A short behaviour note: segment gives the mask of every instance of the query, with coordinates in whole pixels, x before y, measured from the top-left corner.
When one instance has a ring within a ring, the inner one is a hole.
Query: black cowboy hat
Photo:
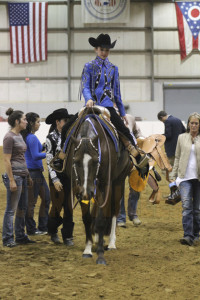
[[[48,116],[47,117],[45,121],[46,124],[52,124],[54,121],[62,119],[69,118],[74,115],[67,114],[69,113],[68,112],[67,109],[63,108],[59,109],[58,109],[54,111]]]
[[[111,41],[110,36],[107,34],[103,34],[103,33],[99,35],[96,39],[92,37],[91,36],[88,40],[91,46],[96,47],[109,48],[107,49],[114,48],[116,41],[116,39],[112,44]]]

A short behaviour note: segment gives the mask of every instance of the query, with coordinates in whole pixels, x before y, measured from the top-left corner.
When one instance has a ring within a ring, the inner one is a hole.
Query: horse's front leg
[[[116,244],[115,246],[116,238],[116,216],[113,216],[112,220],[111,231],[110,235],[109,240],[108,250],[111,250],[116,249]]]
[[[103,243],[104,245],[103,235],[103,231],[101,232],[99,232],[99,239],[97,249],[97,253],[98,257],[96,261],[97,264],[101,264],[106,265],[106,261],[104,257],[104,247]]]
[[[86,244],[85,249],[82,256],[84,258],[91,258],[93,256],[92,251],[92,245],[93,243],[91,229],[92,218],[90,212],[90,205],[85,204],[81,204],[82,213],[82,217],[85,228],[86,238]]]
[[[101,264],[106,265],[106,261],[104,257],[104,233],[106,225],[106,218],[104,217],[103,216],[102,210],[100,210],[99,215],[97,217],[95,226],[95,230],[98,234],[97,252],[98,257],[96,261],[97,264]]]

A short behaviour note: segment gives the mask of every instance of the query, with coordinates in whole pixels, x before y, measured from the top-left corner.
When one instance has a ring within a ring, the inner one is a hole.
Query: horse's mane
[[[92,126],[88,123],[90,122],[83,122],[83,124],[81,128],[80,135],[81,138],[86,137],[87,137],[89,128],[89,126]]]

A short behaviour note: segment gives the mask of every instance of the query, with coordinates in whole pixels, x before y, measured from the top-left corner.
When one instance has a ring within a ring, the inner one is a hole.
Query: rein
[[[102,125],[96,116],[94,112],[93,107],[91,107],[93,113],[95,117],[95,118],[100,126],[106,141],[107,146],[108,150],[108,157],[109,161],[108,170],[108,183],[106,193],[105,200],[103,204],[101,205],[99,205],[97,201],[96,200],[95,198],[95,202],[96,201],[99,207],[99,208],[103,208],[106,204],[108,200],[109,190],[111,175],[111,154],[109,144],[107,137],[107,136],[104,129]]]
[[[71,168],[71,200],[72,210],[74,210],[77,205],[79,201],[78,200],[74,206],[74,198],[73,191],[72,176],[72,172],[73,168]],[[73,135],[75,135],[77,132],[81,124],[81,121],[85,113],[85,110],[84,110],[80,113],[79,120],[79,121],[76,126],[75,131]],[[70,148],[68,145],[67,153],[69,154]]]

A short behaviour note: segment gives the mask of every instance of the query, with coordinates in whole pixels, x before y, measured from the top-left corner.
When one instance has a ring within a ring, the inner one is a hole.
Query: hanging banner
[[[125,23],[129,22],[130,12],[130,0],[106,0],[108,1],[102,0],[82,0],[82,19],[83,23]]]
[[[199,39],[200,32],[200,2],[198,1],[192,1],[190,2],[177,2],[175,3],[176,7],[177,21],[179,37],[180,48],[181,54],[181,60],[185,59],[191,52],[194,48],[200,50],[200,37]]]

